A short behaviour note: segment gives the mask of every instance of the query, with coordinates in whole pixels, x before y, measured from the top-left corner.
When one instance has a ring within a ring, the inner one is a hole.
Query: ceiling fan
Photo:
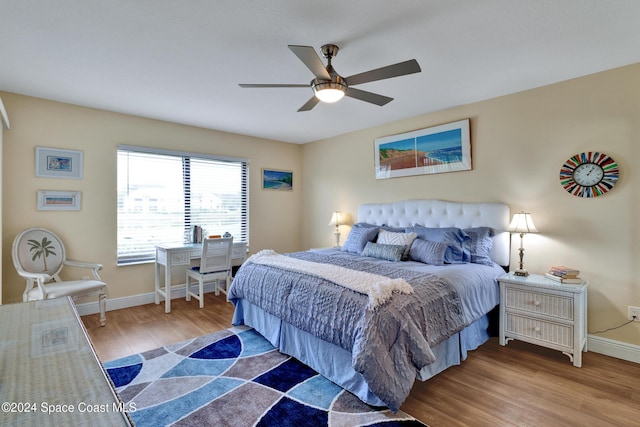
[[[333,67],[331,62],[339,50],[338,46],[331,44],[321,46],[321,52],[327,60],[327,65],[325,66],[313,47],[309,46],[289,45],[290,49],[309,69],[316,77],[308,84],[238,84],[244,88],[306,88],[311,87],[315,95],[305,103],[298,111],[309,111],[320,101],[329,103],[338,101],[345,95],[352,98],[382,106],[394,99],[374,93],[353,88],[356,85],[420,72],[421,68],[415,59],[410,60],[357,74],[347,77],[340,76]]]

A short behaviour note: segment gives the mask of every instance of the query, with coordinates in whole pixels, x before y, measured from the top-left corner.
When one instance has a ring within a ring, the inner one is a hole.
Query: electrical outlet
[[[637,322],[640,322],[640,307],[628,306],[628,318],[629,320],[633,320]]]

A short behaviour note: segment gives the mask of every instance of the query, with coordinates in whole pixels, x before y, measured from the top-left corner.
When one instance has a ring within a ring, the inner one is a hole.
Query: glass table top
[[[125,412],[127,408],[118,398],[92,347],[71,300],[67,297],[33,302],[0,305],[0,424],[5,425],[39,425],[110,426],[131,425]]]

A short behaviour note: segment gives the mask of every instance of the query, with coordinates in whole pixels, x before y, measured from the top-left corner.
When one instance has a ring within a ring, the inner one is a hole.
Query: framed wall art
[[[35,160],[36,177],[72,178],[70,179],[82,179],[83,175],[83,151],[61,149],[42,147],[36,147]]]
[[[71,191],[47,191],[39,190],[37,193],[37,210],[61,211],[60,210],[76,211],[80,210],[81,204],[81,192]]]
[[[383,179],[408,176],[470,170],[471,168],[470,119],[466,119],[406,133],[378,138],[374,141],[375,151],[375,167],[376,179]]]
[[[293,171],[287,171],[271,169],[262,168],[262,188],[268,190],[278,190],[291,191],[293,188]]]

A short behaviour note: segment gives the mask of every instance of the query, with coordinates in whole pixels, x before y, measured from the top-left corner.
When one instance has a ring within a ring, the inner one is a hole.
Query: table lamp
[[[524,234],[529,233],[537,233],[538,231],[532,221],[531,214],[522,212],[514,215],[510,224],[506,230],[512,233],[520,233],[519,264],[519,268],[514,271],[514,274],[518,276],[527,276],[529,275],[528,271],[524,268],[523,257],[524,257],[523,238]]]
[[[339,247],[340,234],[339,229],[339,225],[343,225],[343,221],[342,216],[340,211],[336,211],[332,213],[331,219],[329,225],[335,225],[335,229],[334,234],[336,242],[336,243],[335,247]]]

